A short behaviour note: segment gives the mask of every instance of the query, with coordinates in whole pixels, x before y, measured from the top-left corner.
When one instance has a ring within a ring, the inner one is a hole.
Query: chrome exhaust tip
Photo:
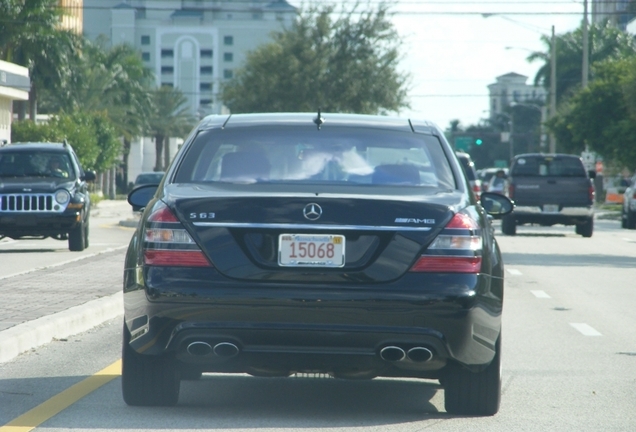
[[[210,344],[202,341],[191,342],[187,347],[187,352],[192,355],[197,356],[205,356],[211,353],[213,350]]]
[[[403,360],[406,356],[405,352],[402,348],[395,346],[386,346],[380,350],[380,356],[383,360],[391,362],[395,362]]]
[[[239,348],[235,344],[227,342],[222,342],[215,345],[213,349],[214,354],[220,357],[228,358],[235,356],[239,353]]]
[[[425,347],[414,347],[408,350],[407,355],[408,359],[414,362],[419,363],[428,362],[433,358],[433,354],[431,350]]]

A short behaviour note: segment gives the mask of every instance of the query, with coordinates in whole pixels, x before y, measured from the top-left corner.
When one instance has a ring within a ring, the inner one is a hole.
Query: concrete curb
[[[24,352],[48,343],[55,339],[62,339],[88,330],[107,321],[123,314],[123,294],[119,292],[109,296],[100,298],[81,305],[72,307],[64,311],[28,322],[23,323],[0,332],[0,363],[9,361]]]

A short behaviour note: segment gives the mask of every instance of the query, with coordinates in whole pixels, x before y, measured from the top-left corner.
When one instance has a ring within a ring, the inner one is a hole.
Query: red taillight
[[[210,263],[201,251],[179,250],[144,250],[144,261],[146,265],[159,266],[172,266],[195,267],[207,267],[211,266]]]
[[[514,199],[514,196],[515,188],[513,184],[509,184],[508,187],[508,198],[512,199],[510,200]]]
[[[595,190],[593,185],[590,185],[589,190],[589,198],[591,203],[594,203],[595,201]]]
[[[447,229],[479,229],[479,224],[472,217],[464,213],[457,213],[445,227]]]
[[[481,256],[468,257],[460,256],[433,256],[424,255],[423,254],[409,271],[416,272],[469,273],[478,273],[481,268],[482,260]]]
[[[168,207],[164,205],[160,207],[148,217],[148,222],[168,222],[179,223],[179,221],[176,217]]]
[[[144,264],[154,266],[187,267],[211,267],[212,265],[200,248],[169,208],[161,202],[149,216],[144,230]]]
[[[467,213],[457,213],[438,236],[410,269],[411,272],[463,273],[480,273],[482,262],[482,238],[479,230],[480,226],[476,220]]]

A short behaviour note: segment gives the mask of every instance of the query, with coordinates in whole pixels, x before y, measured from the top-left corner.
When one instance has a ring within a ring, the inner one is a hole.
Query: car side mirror
[[[494,219],[498,219],[512,212],[514,208],[514,202],[507,197],[503,195],[496,193],[485,192],[481,194],[480,203],[488,215],[492,216]]]
[[[95,181],[96,179],[96,172],[92,170],[86,170],[81,178],[82,180],[87,181]]]
[[[155,195],[158,187],[158,185],[154,184],[147,185],[141,185],[133,189],[128,195],[127,200],[129,204],[133,207],[133,211],[139,212],[143,210]]]
[[[591,170],[589,171],[588,172],[589,178],[592,179],[596,178],[596,171],[592,170]]]

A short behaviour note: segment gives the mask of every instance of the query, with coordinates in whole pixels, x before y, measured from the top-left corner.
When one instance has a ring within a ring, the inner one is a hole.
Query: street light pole
[[[550,119],[556,115],[556,68],[557,64],[556,47],[555,26],[553,24],[552,29],[550,55],[551,76],[550,81]],[[556,139],[553,133],[550,133],[549,140],[549,149],[550,153],[556,153]]]
[[[588,20],[588,0],[584,0],[584,16],[582,24],[582,37],[583,39],[582,44],[583,48],[582,63],[582,87],[586,88],[588,84],[589,72],[589,61]]]

